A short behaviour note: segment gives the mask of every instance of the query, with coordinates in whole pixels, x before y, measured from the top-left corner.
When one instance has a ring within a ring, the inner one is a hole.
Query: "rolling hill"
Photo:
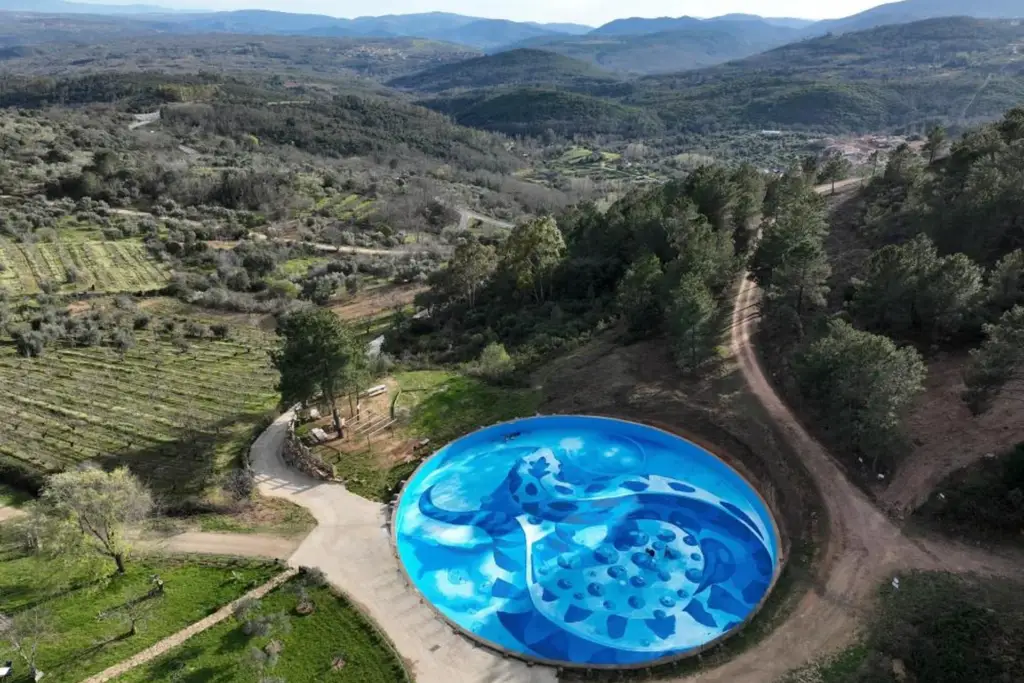
[[[513,135],[540,135],[549,130],[560,135],[587,134],[606,134],[637,138],[659,135],[664,132],[664,126],[655,113],[607,99],[563,90],[539,88],[503,88],[484,90],[459,96],[429,99],[418,103],[450,116],[461,125]]]
[[[198,13],[173,12],[160,13],[162,8],[143,6],[113,6],[69,3],[62,0],[0,0],[0,11],[18,12],[22,23],[33,20],[54,30],[52,43],[79,37],[79,43],[106,36],[91,36],[91,24],[117,25],[123,36],[165,33],[185,34],[208,33],[228,33],[248,35],[296,35],[334,37],[366,37],[370,38],[413,37],[459,44],[481,49],[488,49],[538,37],[555,38],[587,32],[589,27],[572,24],[544,24],[481,18],[441,12],[342,19],[329,16],[264,10],[246,10]],[[4,16],[4,29],[11,16]],[[11,37],[3,36],[9,45]]]
[[[963,123],[991,118],[1024,100],[1024,62],[1017,53],[1024,44],[1024,27],[1017,21],[952,18],[884,26],[866,31],[827,36],[786,45],[749,58],[703,70],[641,79],[626,101],[632,105],[656,110],[669,127],[696,130],[734,126],[761,128],[803,128],[838,131],[871,131],[913,127],[919,130],[936,121]]]
[[[90,33],[75,33],[76,42],[42,45],[59,27],[38,32],[36,23],[29,24],[34,33],[19,28],[15,21],[4,28],[8,36],[15,27],[14,44],[9,46],[0,36],[0,64],[12,74],[78,74],[84,72],[129,72],[158,70],[168,73],[194,73],[198,72],[274,74],[297,82],[351,80],[355,75],[383,81],[441,65],[460,62],[480,54],[470,48],[415,38],[340,38],[211,34],[191,35],[146,34],[125,38],[118,24],[105,23],[107,17],[97,17]]]
[[[815,23],[803,20],[773,20],[754,15],[733,14],[709,19],[703,19],[687,16],[677,17],[643,18],[637,17],[614,20],[591,31],[589,35],[614,36],[639,35],[706,28],[716,28],[723,24],[743,24],[748,31],[763,29],[774,35],[794,37],[798,35],[797,27],[786,25],[788,21],[803,22],[803,26]],[[783,29],[780,31],[771,31],[771,29]]]
[[[636,131],[707,134],[718,131],[775,129],[837,133],[860,132],[922,131],[938,122],[961,125],[987,120],[1024,101],[1024,61],[1018,53],[1024,49],[1024,27],[1018,21],[947,18],[878,27],[866,31],[824,36],[782,46],[761,54],[704,69],[651,76],[615,84],[575,81],[576,91],[553,96],[550,87],[516,88],[514,97],[482,75],[488,60],[470,60],[475,69],[465,70],[458,64],[411,77],[405,84],[421,83],[423,89],[479,84],[479,88],[425,100],[422,104],[454,116],[460,123],[497,131],[539,134],[549,128],[577,133]],[[572,82],[571,75],[553,70],[549,78]],[[575,130],[569,123],[577,114],[581,119]]]
[[[796,29],[774,26],[758,21],[702,21],[687,18],[683,24],[688,27],[669,31],[638,34],[600,33],[601,28],[583,36],[535,38],[516,45],[553,52],[587,62],[611,71],[640,74],[668,73],[714,65],[755,54],[794,40],[800,34]]]
[[[451,90],[485,88],[500,86],[544,85],[561,87],[572,90],[599,91],[610,85],[620,83],[620,78],[589,64],[554,53],[529,49],[517,49],[452,64],[441,65],[421,72],[393,79],[387,84],[393,87],[427,93],[439,93]]]
[[[757,15],[737,13],[717,16],[713,18],[718,21],[748,21],[759,20],[774,26],[784,27],[788,28],[801,29],[816,23],[814,20],[790,17],[762,17]]]

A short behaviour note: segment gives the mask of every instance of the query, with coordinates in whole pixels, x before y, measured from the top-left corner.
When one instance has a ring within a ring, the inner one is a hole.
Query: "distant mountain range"
[[[861,30],[886,25],[914,22],[926,19],[960,16],[987,19],[1005,19],[1024,18],[1024,1],[1020,0],[906,0],[878,6],[846,18],[818,22],[807,29],[814,35],[821,35],[829,32],[838,33]]]
[[[219,32],[276,35],[288,34],[297,35],[346,37],[417,37],[461,44],[480,49],[488,49],[538,36],[556,37],[589,31],[590,27],[561,24],[552,25],[557,29],[543,24],[515,22],[506,20],[480,18],[439,12],[431,13],[342,19],[321,15],[309,15],[257,10],[243,10],[173,17],[176,26],[172,30],[190,32]]]
[[[736,130],[801,130],[843,133],[854,131],[922,132],[938,122],[961,126],[987,120],[1024,101],[1024,64],[1014,47],[1024,43],[1024,22],[953,17],[882,26],[864,31],[830,35],[799,41],[744,59],[700,70],[614,81],[580,62],[551,59],[538,50],[519,50],[513,60],[505,53],[432,68],[391,82],[424,93],[420,102],[467,125],[505,133],[539,135],[548,129],[586,134],[658,135]],[[492,72],[503,74],[504,82],[489,77]],[[543,75],[542,79],[530,79],[532,71]]]
[[[882,5],[850,17],[816,22],[795,18],[768,18],[745,14],[732,14],[710,19],[688,17],[620,18],[597,28],[574,24],[547,24],[482,18],[441,12],[342,19],[331,16],[255,10],[203,13],[178,11],[152,5],[108,5],[60,0],[0,0],[0,11],[113,15],[125,22],[123,35],[146,35],[164,33],[228,33],[262,35],[294,35],[355,38],[415,37],[463,45],[493,53],[510,49],[535,48],[583,60],[608,70],[641,74],[666,73],[705,67],[749,56],[786,44],[830,33],[840,33],[937,17],[1014,18],[1024,16],[1024,0],[910,0]],[[53,40],[71,39],[85,44],[93,37],[87,25],[79,32],[62,25]],[[16,41],[8,34],[2,43],[15,46]]]
[[[803,38],[801,29],[768,24],[759,19],[724,19],[702,20],[685,17],[680,19],[652,20],[630,19],[613,22],[584,35],[576,36],[538,36],[519,43],[512,47],[545,50],[588,62],[607,70],[626,73],[645,74],[667,73],[709,66],[749,56]]]
[[[536,37],[556,37],[582,34],[591,31],[593,27],[567,23],[548,24],[483,18],[439,12],[344,19],[323,15],[257,10],[243,10],[224,12],[185,12],[149,5],[109,5],[67,2],[63,0],[0,0],[0,11],[27,12],[46,14],[101,15],[117,15],[132,23],[125,25],[128,34],[141,34],[153,31],[173,33],[228,33],[262,35],[292,35],[383,38],[392,37],[416,37],[459,44],[481,49],[492,49]]]

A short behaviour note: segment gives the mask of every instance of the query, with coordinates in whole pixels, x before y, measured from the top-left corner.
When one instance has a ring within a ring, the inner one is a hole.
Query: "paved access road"
[[[255,442],[251,451],[251,460],[262,495],[286,498],[307,508],[319,522],[317,528],[308,535],[288,561],[292,566],[318,566],[331,581],[362,607],[389,636],[419,683],[557,683],[555,670],[503,658],[476,646],[447,626],[404,580],[385,525],[385,507],[350,493],[342,485],[316,481],[287,467],[280,456],[292,416],[289,412],[277,420]]]

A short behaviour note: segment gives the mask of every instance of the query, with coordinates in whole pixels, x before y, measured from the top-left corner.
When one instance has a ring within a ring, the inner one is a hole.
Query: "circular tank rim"
[[[602,415],[601,414],[547,414],[517,418],[485,425],[446,443],[423,460],[403,483],[400,491],[389,506],[387,522],[390,528],[388,534],[403,581],[414,590],[421,603],[427,605],[432,612],[457,634],[503,657],[520,660],[529,666],[540,665],[561,669],[619,671],[633,671],[649,669],[690,659],[717,646],[746,627],[761,611],[773,592],[788,558],[784,554],[783,536],[773,506],[766,500],[757,486],[735,466],[700,443],[664,428],[640,421]],[[422,592],[409,574],[398,550],[397,527],[394,521],[409,484],[425,466],[446,448],[482,430],[524,421],[560,417],[569,417],[610,421],[640,426],[651,429],[673,438],[682,440],[703,451],[726,467],[741,481],[748,486],[767,511],[767,519],[774,533],[776,560],[772,578],[766,591],[760,600],[743,620],[731,629],[700,645],[679,653],[632,664],[597,664],[548,659],[509,649],[470,631],[448,617]]]

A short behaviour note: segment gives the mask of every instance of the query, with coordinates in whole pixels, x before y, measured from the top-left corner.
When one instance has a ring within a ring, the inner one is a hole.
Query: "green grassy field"
[[[129,240],[109,241],[70,241],[23,243],[0,238],[0,289],[7,289],[10,293],[26,295],[38,293],[45,284],[51,283],[64,292],[90,291],[107,292],[139,292],[160,289],[168,283],[170,274],[167,268],[152,259],[141,242]]]
[[[314,201],[314,205],[310,210],[298,213],[300,217],[308,215],[317,215],[342,220],[358,221],[366,218],[373,213],[375,202],[371,199],[366,199],[358,194],[341,192],[337,194],[333,193],[318,197]]]
[[[301,277],[306,275],[311,268],[329,262],[330,259],[323,257],[307,257],[288,260],[278,266],[278,272],[285,277]]]
[[[410,389],[410,393],[422,393],[421,399],[412,407],[410,428],[415,435],[429,438],[439,445],[455,439],[481,427],[515,418],[534,415],[537,411],[542,398],[539,392],[531,390],[491,385],[476,378],[458,374],[429,371],[427,373],[409,373],[413,377],[405,378],[396,375],[399,383],[411,382],[413,386],[422,386],[434,383],[433,387],[419,390]]]
[[[409,422],[399,429],[399,438],[407,437],[430,438],[432,446],[428,454],[450,441],[481,427],[511,419],[535,414],[542,399],[538,391],[492,386],[478,379],[443,370],[396,372],[394,379],[402,390],[395,400],[395,408],[409,411]],[[378,446],[341,455],[331,448],[324,446],[315,451],[334,467],[336,475],[345,480],[350,491],[371,500],[386,501],[397,486],[415,470],[418,461],[393,464],[381,459]]]
[[[174,558],[148,557],[130,561],[126,575],[110,577],[111,564],[101,566],[101,579],[88,563],[64,569],[59,562],[22,554],[7,544],[0,553],[0,612],[14,618],[25,609],[38,609],[47,615],[51,635],[39,645],[37,667],[44,672],[46,681],[74,683],[125,659],[207,615],[283,570],[271,562],[193,557]],[[149,600],[149,614],[136,635],[129,635],[129,626],[113,616],[127,601]],[[5,644],[0,644],[0,659],[16,661],[15,674],[11,683],[24,683],[29,680],[27,669]],[[147,598],[154,573],[165,582],[164,596]]]
[[[298,600],[292,589],[293,582],[278,589],[262,600],[262,610],[266,613],[283,612],[289,616],[290,633],[274,636],[283,646],[279,660],[269,673],[292,683],[401,683],[409,680],[399,661],[358,610],[326,588],[309,589],[309,594],[316,606],[313,615],[299,616],[295,610]],[[249,648],[265,646],[270,639],[246,636],[237,621],[229,620],[190,640],[184,645],[152,663],[120,677],[118,683],[222,683],[255,683],[258,679],[257,672],[247,664]],[[333,658],[341,656],[345,665],[336,671],[332,666]]]
[[[191,340],[184,351],[169,340],[148,331],[137,333],[137,345],[122,358],[111,348],[50,348],[40,359],[18,357],[10,347],[0,347],[0,462],[38,473],[58,471],[84,461],[128,464],[144,481],[163,491],[194,492],[211,485],[211,476],[235,459],[248,443],[254,429],[276,403],[276,373],[269,364],[266,339],[261,333],[237,331],[231,341]]]

